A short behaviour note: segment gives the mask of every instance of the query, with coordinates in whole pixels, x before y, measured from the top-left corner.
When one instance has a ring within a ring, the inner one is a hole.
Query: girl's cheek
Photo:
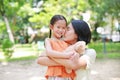
[[[63,35],[65,35],[66,31],[65,32],[64,30]]]

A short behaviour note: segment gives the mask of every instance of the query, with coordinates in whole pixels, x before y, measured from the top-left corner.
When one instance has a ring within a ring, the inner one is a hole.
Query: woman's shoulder
[[[91,48],[87,48],[86,51],[95,52],[96,52],[95,49]]]
[[[96,53],[95,49],[91,48],[87,48],[86,50],[86,54],[92,55],[96,55]]]

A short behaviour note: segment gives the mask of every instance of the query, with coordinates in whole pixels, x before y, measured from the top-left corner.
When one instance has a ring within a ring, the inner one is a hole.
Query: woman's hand
[[[71,56],[70,60],[74,61],[72,62],[77,62],[79,58],[79,53],[73,52],[75,53]]]
[[[77,68],[79,65],[79,60],[80,56],[79,58],[79,53],[74,52],[74,56],[73,54],[70,59],[69,59],[73,65],[72,68],[75,70],[77,70]]]
[[[79,54],[75,52],[75,53],[70,59],[71,61],[74,65],[71,67],[75,70],[82,69],[85,69],[87,65],[86,58],[82,56],[79,56]]]

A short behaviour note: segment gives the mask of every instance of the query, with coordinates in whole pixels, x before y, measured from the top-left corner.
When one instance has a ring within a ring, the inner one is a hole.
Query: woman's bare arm
[[[76,54],[72,56],[69,62],[69,60],[67,61],[62,60],[64,59],[54,59],[54,60],[64,66],[75,70],[80,69],[86,69],[91,68],[95,61],[96,57],[96,51],[93,49],[86,49],[85,54],[80,57],[76,55],[78,55],[78,53],[74,53]]]
[[[46,66],[55,66],[62,65],[66,67],[67,68],[77,70],[75,69],[84,68],[86,67],[86,63],[84,59],[80,59],[78,53],[74,54],[71,58],[72,59],[60,59],[52,58],[52,59],[46,56],[41,55],[38,59],[37,62],[38,64]],[[45,54],[44,52],[43,54]]]
[[[44,65],[44,66],[58,66],[58,65],[62,65],[65,66],[66,68],[69,68],[69,69],[78,69],[79,68],[85,67],[85,61],[84,60],[81,60],[81,59],[79,60],[79,54],[77,53],[72,56],[71,59],[60,59],[60,58],[51,58],[47,56],[45,51],[41,53],[41,55],[39,57],[37,61],[38,64],[40,64],[40,65]],[[79,62],[80,61],[80,62]]]

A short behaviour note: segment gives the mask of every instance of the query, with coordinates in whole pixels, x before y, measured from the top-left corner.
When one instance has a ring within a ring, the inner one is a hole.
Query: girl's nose
[[[61,33],[63,30],[64,29],[60,29]]]

